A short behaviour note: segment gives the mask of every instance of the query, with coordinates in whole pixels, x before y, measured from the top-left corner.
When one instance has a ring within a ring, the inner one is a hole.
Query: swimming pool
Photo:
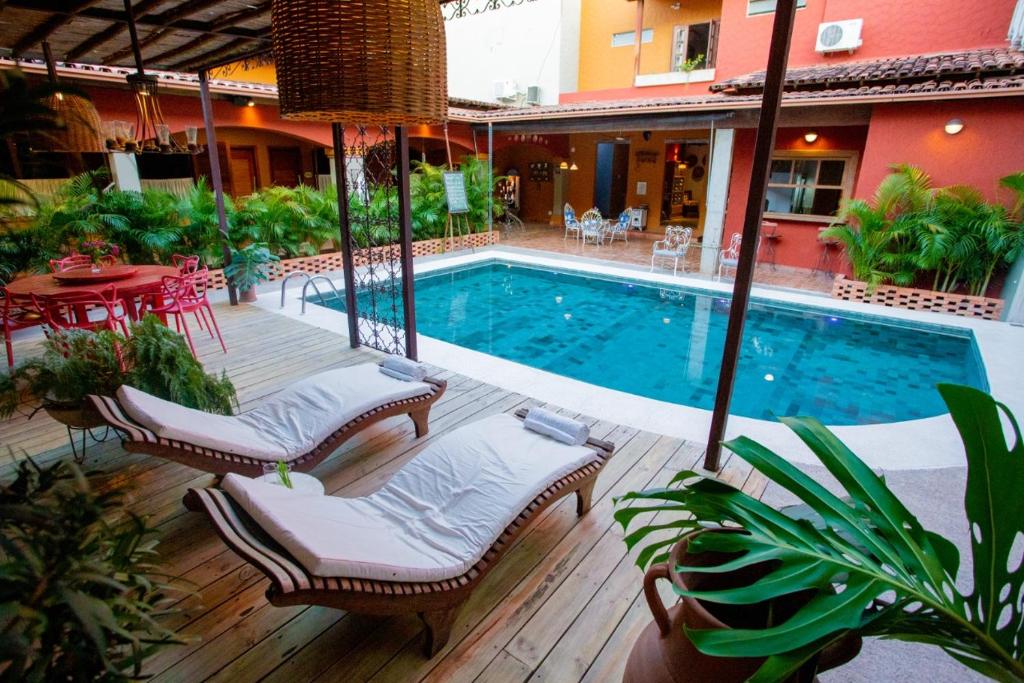
[[[673,403],[710,410],[713,406],[729,309],[729,298],[702,290],[655,285],[627,279],[532,267],[496,260],[416,275],[417,330],[423,335],[592,384]],[[933,325],[895,323],[889,318],[858,316],[824,309],[778,304],[754,298],[748,316],[732,408],[733,414],[765,420],[784,415],[812,415],[829,425],[865,425],[932,417],[946,412],[934,384],[954,381],[988,390],[980,355],[970,330]],[[343,300],[326,300],[327,307],[343,311]]]

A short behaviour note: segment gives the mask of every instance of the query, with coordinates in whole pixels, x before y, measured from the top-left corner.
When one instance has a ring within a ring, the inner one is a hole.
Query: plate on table
[[[102,266],[98,271],[94,271],[89,267],[76,268],[52,274],[53,278],[61,284],[72,285],[77,285],[110,282],[130,278],[139,272],[137,267],[126,265]]]

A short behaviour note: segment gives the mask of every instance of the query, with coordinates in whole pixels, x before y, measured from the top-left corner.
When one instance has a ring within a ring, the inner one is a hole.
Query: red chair
[[[195,273],[199,270],[200,262],[200,257],[195,255],[191,256],[187,256],[175,253],[172,257],[172,265],[177,268],[182,275]]]
[[[0,286],[0,324],[3,334],[9,369],[14,367],[14,359],[12,341],[12,332],[40,325],[45,321],[35,307],[31,297],[11,295],[4,287]]]
[[[72,292],[44,297],[38,297],[33,294],[32,299],[35,308],[42,316],[44,321],[53,329],[76,329],[121,331],[125,336],[129,335],[127,316],[122,305],[120,312],[116,289],[112,286],[100,291]],[[101,310],[104,316],[100,318],[89,314]]]
[[[51,272],[61,272],[75,268],[90,267],[93,261],[90,256],[79,254],[74,254],[60,259],[49,259],[49,265]]]
[[[169,314],[175,317],[176,328],[180,334],[183,331],[194,356],[197,356],[186,317],[191,312],[200,328],[204,329],[204,321],[212,339],[215,334],[224,352],[228,352],[207,296],[209,277],[209,269],[204,267],[194,272],[177,277],[169,276],[163,278],[160,298],[166,303],[152,308],[147,312],[159,314]]]

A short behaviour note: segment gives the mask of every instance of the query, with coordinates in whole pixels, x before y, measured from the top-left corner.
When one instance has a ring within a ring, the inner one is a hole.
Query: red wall
[[[807,0],[807,7],[798,10],[789,61],[791,67],[859,61],[894,56],[922,54],[987,47],[1004,47],[1016,0],[986,0],[982,2],[965,2],[961,0],[930,0],[923,2],[884,0]],[[765,69],[774,13],[747,17],[747,3],[743,0],[725,0],[722,4],[722,22],[715,78],[720,80]],[[863,18],[862,46],[851,55],[846,53],[824,56],[814,51],[818,27],[821,22]]]
[[[733,233],[742,233],[744,213],[749,192],[750,177],[755,137],[755,130],[741,129],[736,131],[733,167],[730,183],[723,240],[726,244]],[[821,246],[818,240],[818,230],[826,224],[818,222],[796,221],[782,221],[770,218],[779,225],[777,232],[781,237],[776,246],[776,264],[808,268],[814,268],[821,254]],[[780,129],[777,134],[776,149],[782,151],[804,150],[823,151],[830,150],[863,152],[868,129],[864,127],[832,127],[815,129],[820,136],[814,144],[807,144],[803,138],[806,128],[794,128]],[[761,259],[764,253],[763,242]]]
[[[216,127],[228,127],[259,128],[296,136],[328,147],[332,146],[331,127],[328,123],[292,121],[282,119],[276,104],[270,105],[258,104],[252,107],[239,106],[219,95],[214,95],[213,103],[214,119]],[[180,133],[188,124],[202,128],[203,122],[200,100],[197,96],[163,93],[160,97],[161,108],[172,133]],[[135,123],[135,106],[133,96],[129,91],[109,88],[86,87],[103,121],[118,119]],[[472,132],[467,124],[452,122],[449,126],[449,135],[451,142],[473,150]],[[410,137],[426,137],[443,140],[444,132],[440,126],[413,126],[408,129]],[[486,149],[486,137],[478,136],[477,143],[482,152]]]
[[[862,166],[855,192],[858,197],[870,197],[893,163],[909,163],[920,167],[931,175],[936,186],[959,184],[971,185],[982,191],[990,201],[1000,199],[998,180],[1011,173],[1024,170],[1024,140],[1021,127],[1024,122],[1024,97],[983,100],[940,101],[910,104],[876,105],[873,110]],[[951,136],[944,132],[944,124],[953,117],[963,120],[965,127],[961,133]]]
[[[797,10],[789,61],[789,67],[825,65],[890,57],[1007,46],[1006,37],[1016,0],[986,0],[982,2],[965,2],[961,0],[928,0],[924,2],[889,0],[807,0],[807,7]],[[721,25],[715,75],[717,82],[765,69],[774,14],[747,16],[747,0],[722,0]],[[814,50],[820,22],[863,18],[862,45],[853,54],[843,53],[821,55]],[[687,85],[675,85],[565,93],[560,96],[560,102],[569,102],[647,97],[705,95],[709,83]]]

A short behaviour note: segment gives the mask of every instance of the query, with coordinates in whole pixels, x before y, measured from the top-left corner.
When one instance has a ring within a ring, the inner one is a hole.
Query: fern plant
[[[207,412],[230,415],[237,401],[234,387],[224,373],[219,377],[206,373],[181,336],[163,325],[151,315],[132,325],[128,339],[116,332],[77,330],[55,331],[45,340],[43,354],[20,364],[11,375],[0,373],[0,418],[12,415],[22,400],[22,391],[44,405],[72,408],[82,407],[90,394],[113,396],[119,387],[126,384],[169,401]]]

